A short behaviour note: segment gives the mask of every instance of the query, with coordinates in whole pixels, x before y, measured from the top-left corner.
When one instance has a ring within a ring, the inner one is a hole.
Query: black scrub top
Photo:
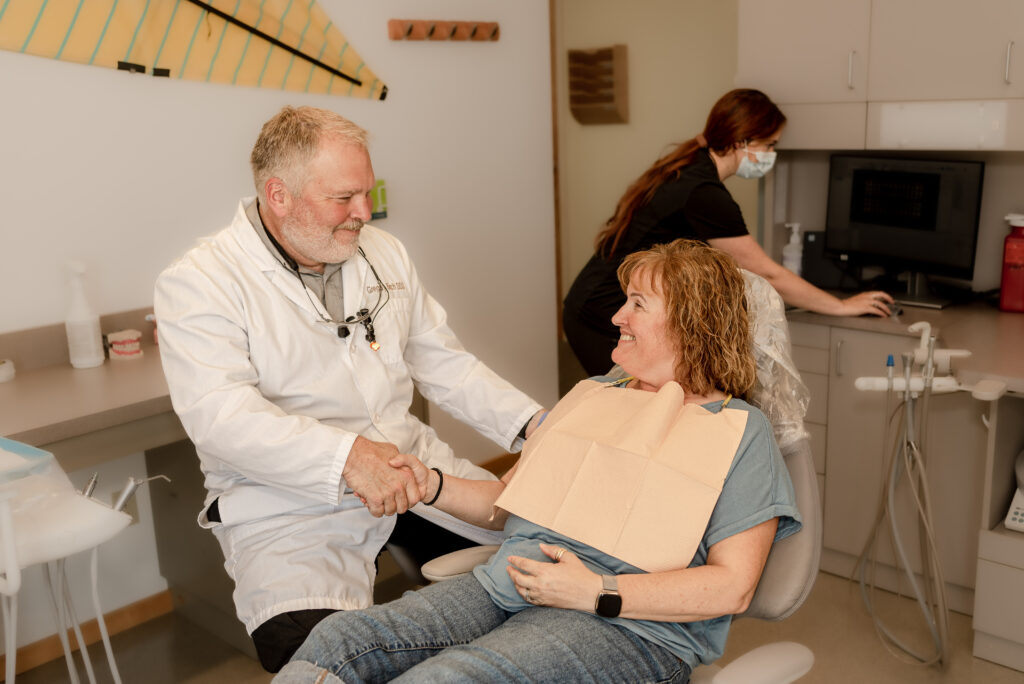
[[[740,209],[719,178],[717,169],[708,151],[701,148],[691,164],[680,170],[678,177],[659,186],[651,200],[636,211],[614,254],[607,258],[598,253],[593,256],[578,275],[564,301],[563,324],[569,343],[587,371],[591,375],[605,373],[612,365],[610,355],[618,337],[618,330],[611,322],[611,318],[626,301],[615,272],[627,254],[681,238],[687,238],[705,241],[716,238],[741,236],[748,234]]]

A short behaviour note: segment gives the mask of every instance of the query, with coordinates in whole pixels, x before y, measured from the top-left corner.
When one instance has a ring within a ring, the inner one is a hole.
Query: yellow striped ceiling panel
[[[315,0],[79,0],[0,0],[0,49],[86,64],[125,69],[174,78],[311,93],[344,95],[383,100],[388,89],[366,65]]]

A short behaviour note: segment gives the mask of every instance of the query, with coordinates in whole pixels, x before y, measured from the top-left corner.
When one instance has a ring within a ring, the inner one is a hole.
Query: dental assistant
[[[426,398],[507,450],[516,451],[540,405],[499,377],[465,349],[447,324],[445,311],[425,290],[404,247],[395,237],[368,224],[375,181],[364,130],[333,112],[309,107],[285,108],[264,125],[250,157],[257,195],[241,200],[229,226],[196,246],[158,276],[155,293],[161,356],[174,408],[196,448],[208,492],[198,523],[213,532],[223,549],[226,570],[235,583],[234,603],[266,670],[278,671],[318,621],[332,612],[371,606],[376,557],[394,529],[397,516],[420,502],[420,492],[409,470],[388,465],[390,458],[407,453],[446,473],[472,479],[494,479],[490,473],[457,457],[432,429],[410,414],[414,383]],[[490,540],[485,532],[449,518],[441,523],[478,542]]]
[[[681,238],[698,239],[729,253],[742,267],[767,279],[789,305],[824,314],[840,316],[872,315],[888,316],[894,303],[890,295],[881,291],[864,292],[842,300],[820,289],[774,261],[749,234],[739,207],[722,182],[733,175],[750,180],[762,177],[774,166],[775,150],[787,118],[763,92],[750,89],[737,89],[724,94],[711,108],[703,133],[681,144],[653,164],[621,197],[614,213],[596,240],[596,252],[574,281],[563,303],[563,328],[569,344],[589,375],[603,374],[611,368],[610,356],[617,343],[618,331],[610,320],[625,300],[615,275],[619,264],[630,253]]]

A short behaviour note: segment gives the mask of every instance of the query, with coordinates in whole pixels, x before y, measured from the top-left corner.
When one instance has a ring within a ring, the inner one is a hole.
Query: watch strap
[[[597,597],[595,604],[595,613],[601,617],[610,618],[614,618],[619,616],[621,611],[622,603],[621,597],[618,591],[617,581],[617,577],[613,575],[602,575],[602,588]]]

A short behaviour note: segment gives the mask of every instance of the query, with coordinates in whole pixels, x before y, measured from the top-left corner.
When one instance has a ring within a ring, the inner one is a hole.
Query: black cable
[[[338,70],[263,32],[206,3],[199,0],[186,0],[210,13],[267,41],[276,46],[358,86],[362,86],[363,82]]]

